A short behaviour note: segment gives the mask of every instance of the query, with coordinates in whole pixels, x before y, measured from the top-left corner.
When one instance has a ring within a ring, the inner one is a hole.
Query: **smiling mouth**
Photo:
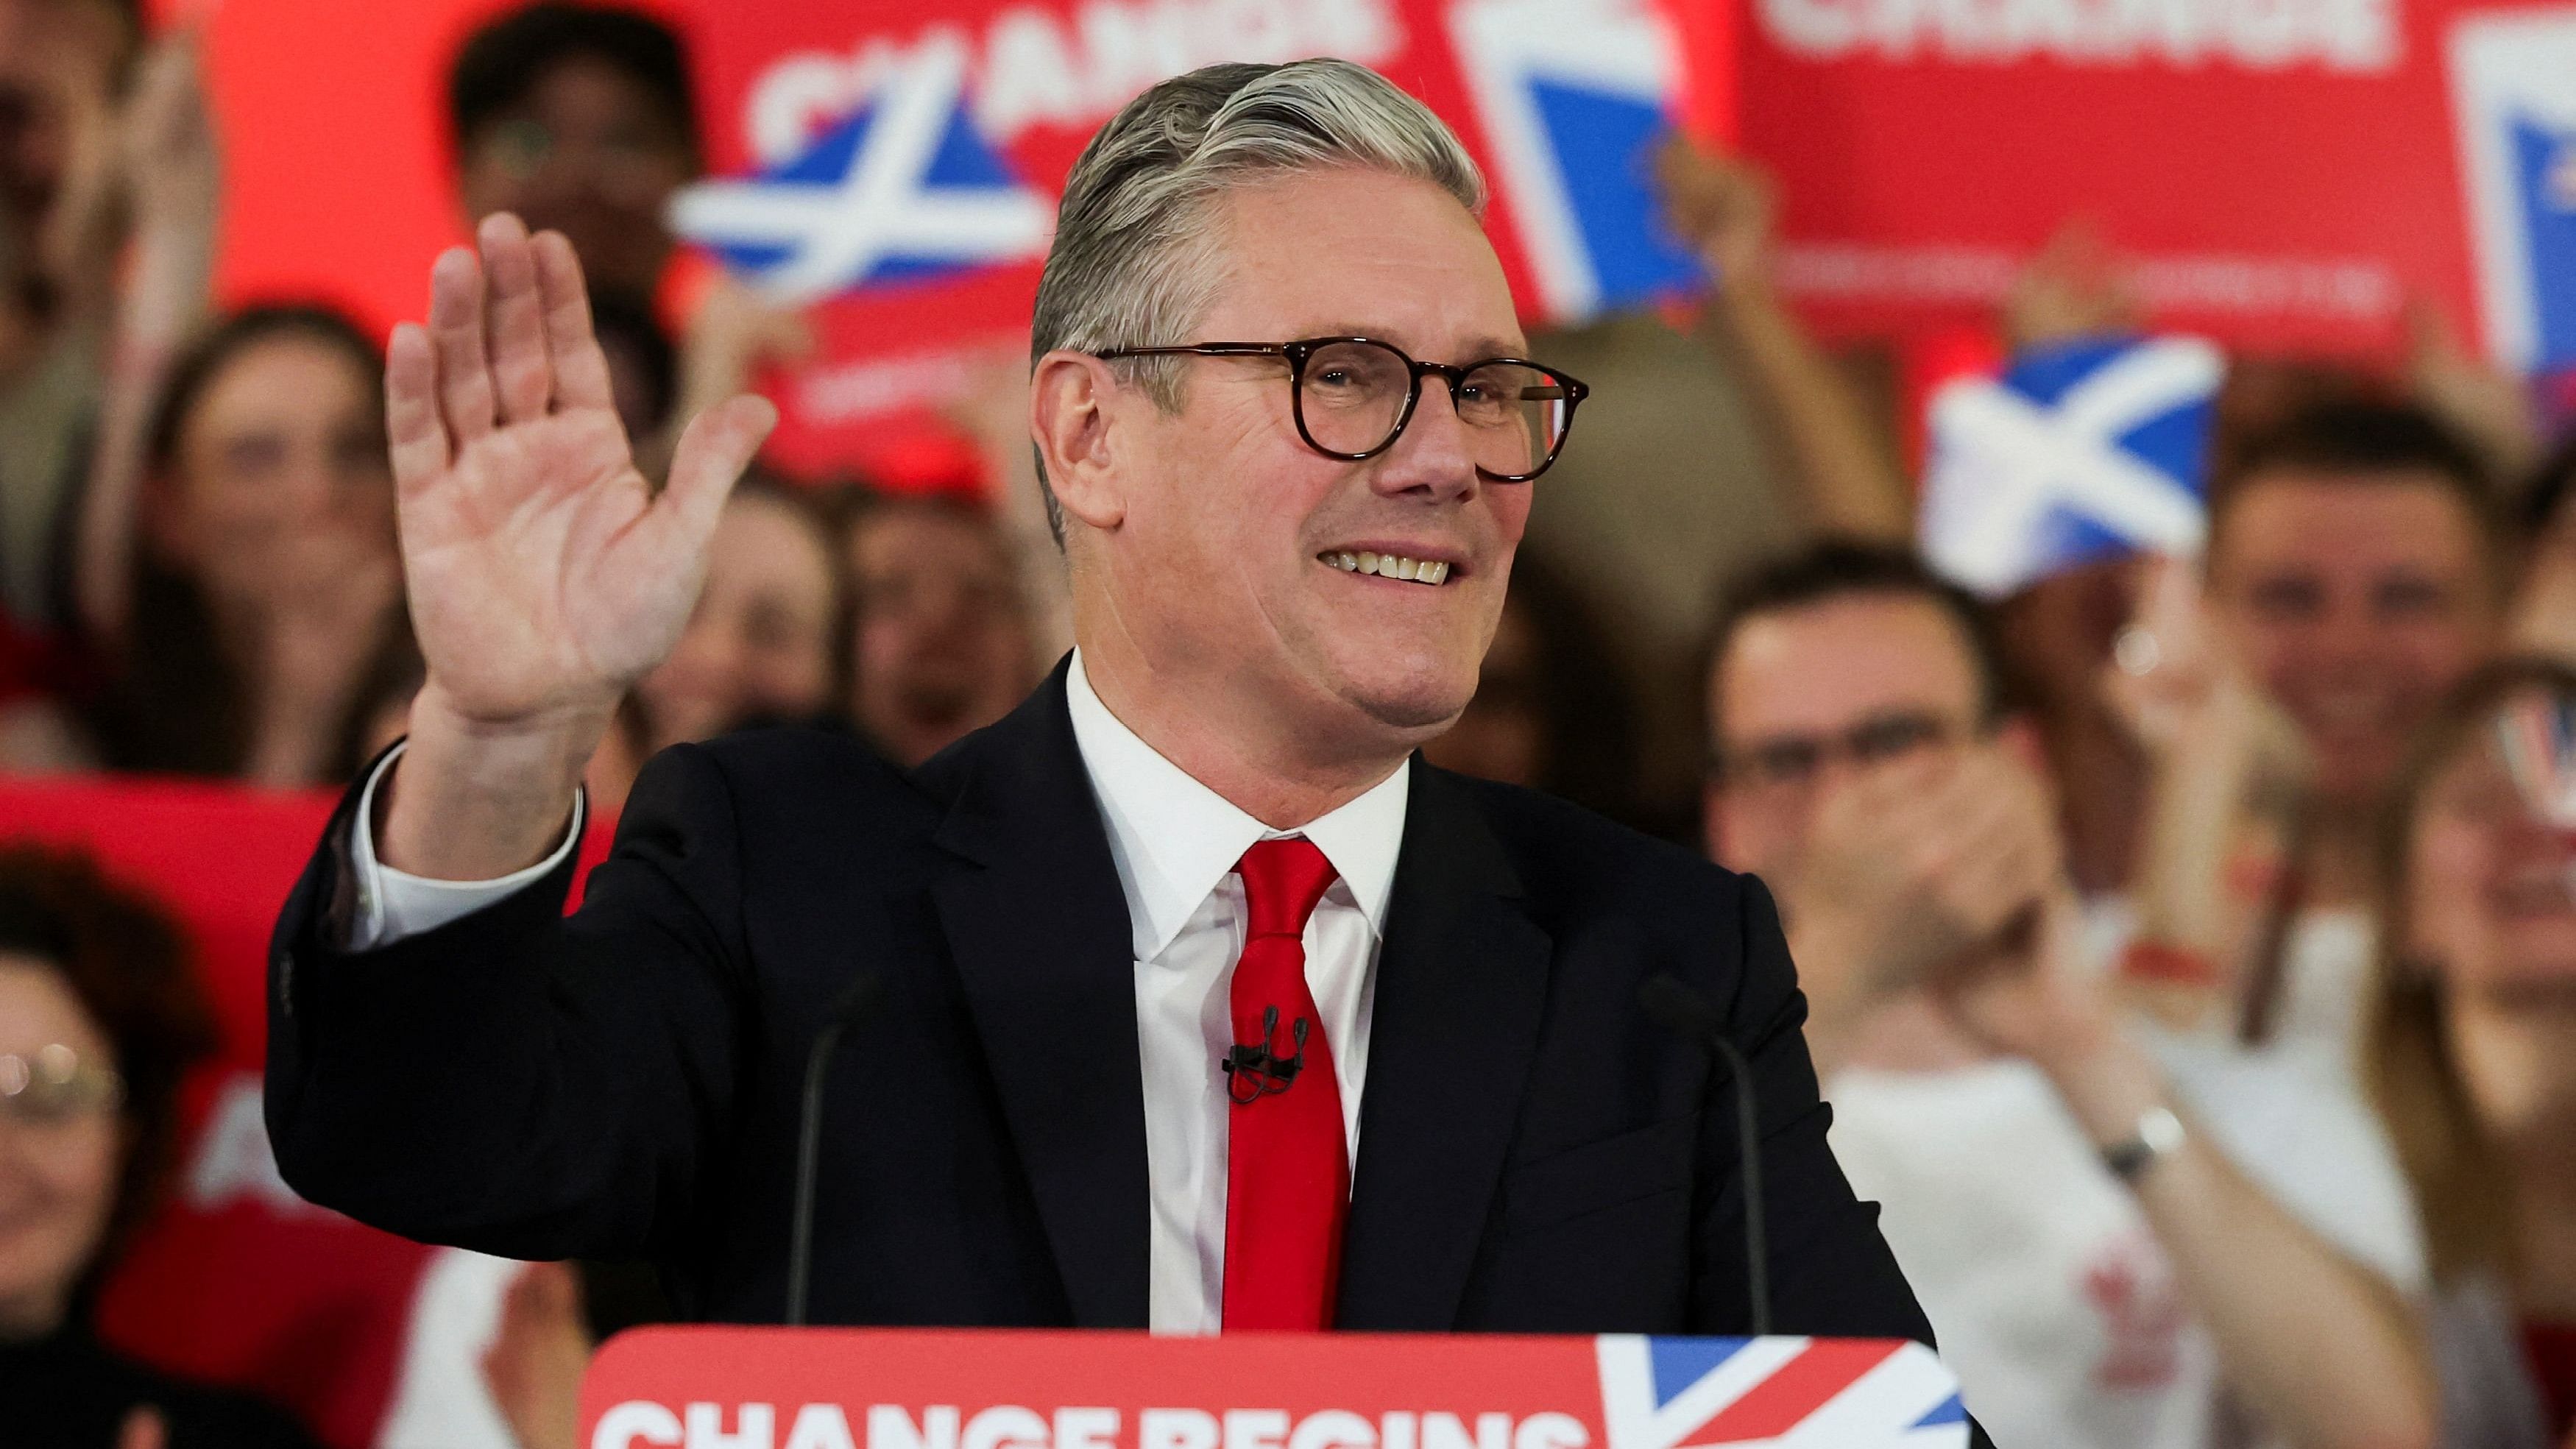
[[[1398,555],[1359,551],[1329,551],[1318,555],[1318,561],[1343,571],[1411,582],[1436,587],[1445,582],[1451,573],[1452,565],[1444,560],[1421,561]]]

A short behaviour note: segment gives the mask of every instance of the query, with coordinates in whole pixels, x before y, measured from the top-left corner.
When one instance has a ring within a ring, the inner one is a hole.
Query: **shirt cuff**
[[[582,791],[575,792],[570,826],[560,844],[542,862],[490,881],[458,882],[416,876],[382,865],[372,841],[375,797],[382,779],[408,747],[398,742],[367,778],[351,826],[348,854],[356,880],[357,897],[347,949],[364,952],[425,933],[500,901],[546,877],[573,852],[582,833],[586,802]]]

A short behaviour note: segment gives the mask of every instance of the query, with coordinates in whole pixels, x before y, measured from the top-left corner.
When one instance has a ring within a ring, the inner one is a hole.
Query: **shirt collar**
[[[1381,934],[1404,829],[1410,760],[1366,792],[1295,831],[1271,831],[1158,753],[1108,710],[1090,684],[1078,649],[1067,673],[1068,705],[1075,739],[1109,831],[1112,852],[1128,901],[1136,960],[1158,958],[1255,841],[1302,834],[1323,853],[1374,932]]]

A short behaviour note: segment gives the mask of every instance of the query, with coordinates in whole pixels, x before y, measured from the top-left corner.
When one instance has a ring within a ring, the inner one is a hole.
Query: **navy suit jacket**
[[[352,793],[280,917],[272,954],[267,1118],[285,1179],[311,1200],[406,1236],[522,1258],[649,1257],[692,1317],[753,1322],[781,1315],[804,1059],[831,1003],[863,971],[884,989],[838,1050],[823,1109],[812,1319],[870,1324],[1146,1327],[1149,1179],[1129,925],[1106,834],[1070,729],[1062,669],[1018,711],[907,775],[833,733],[766,729],[663,752],[645,770],[578,913],[561,915],[573,869],[447,926],[362,954],[335,946],[349,903]],[[1740,1333],[1749,1321],[1736,1118],[1722,1068],[1642,1013],[1639,984],[1669,971],[1721,1003],[1758,1080],[1777,1331],[1931,1339],[1927,1323],[1880,1235],[1830,1155],[1795,982],[1773,905],[1760,883],[1541,795],[1416,764],[1381,956],[1336,1322],[1344,1329]]]

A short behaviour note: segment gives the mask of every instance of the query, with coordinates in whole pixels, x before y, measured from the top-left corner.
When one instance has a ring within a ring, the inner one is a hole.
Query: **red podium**
[[[1902,1341],[1754,1338],[1267,1335],[1161,1339],[1138,1333],[833,1329],[661,1328],[625,1333],[602,1347],[583,1389],[582,1434],[587,1449],[1297,1449],[1965,1449],[1969,1431],[1954,1379],[1927,1347]]]

